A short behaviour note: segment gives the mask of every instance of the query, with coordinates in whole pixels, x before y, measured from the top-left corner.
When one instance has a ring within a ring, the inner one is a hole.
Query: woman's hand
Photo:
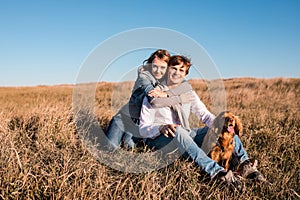
[[[148,94],[150,97],[159,98],[163,97],[167,97],[167,93],[163,91],[159,90],[161,89],[155,88],[148,93]]]

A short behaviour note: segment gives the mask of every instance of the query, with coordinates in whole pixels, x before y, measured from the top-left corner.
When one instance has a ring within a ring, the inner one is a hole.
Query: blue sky
[[[133,29],[147,27],[159,27],[177,31],[188,36],[201,45],[208,53],[213,60],[223,78],[240,77],[255,77],[262,78],[285,77],[300,77],[300,19],[300,0],[253,0],[249,1],[235,0],[218,1],[212,0],[178,1],[174,0],[158,1],[140,1],[136,0],[128,1],[74,1],[68,0],[54,1],[28,0],[24,1],[6,0],[0,0],[0,70],[0,86],[54,85],[59,84],[74,84],[81,66],[90,53],[100,44],[107,39],[122,32]],[[127,73],[142,63],[149,55],[149,51],[142,51],[131,55],[125,56],[114,63],[114,67],[104,76],[98,80],[111,81],[120,81],[121,74]],[[194,78],[192,73],[189,78]]]

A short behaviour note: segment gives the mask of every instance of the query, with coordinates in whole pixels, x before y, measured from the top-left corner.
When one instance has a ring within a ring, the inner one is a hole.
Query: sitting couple
[[[227,172],[213,160],[207,156],[205,152],[200,148],[204,137],[215,118],[213,114],[209,112],[196,93],[185,79],[188,74],[191,64],[190,60],[183,56],[176,55],[172,56],[165,50],[157,50],[146,60],[146,64],[139,69],[139,74],[134,86],[132,94],[128,103],[115,115],[111,121],[106,135],[111,144],[108,144],[110,150],[118,149],[123,140],[125,147],[134,148],[139,138],[144,138],[145,144],[152,148],[160,149],[169,144],[171,140],[175,140],[176,147],[182,154],[190,159],[213,179],[217,178],[229,184],[234,184],[238,182],[236,178],[231,171]],[[256,169],[252,167],[250,160],[238,136],[234,136],[234,147],[235,155],[238,160],[238,167],[244,177],[251,178],[256,178],[263,175]],[[198,119],[207,125],[205,128],[190,129],[188,120],[190,112],[194,113]]]

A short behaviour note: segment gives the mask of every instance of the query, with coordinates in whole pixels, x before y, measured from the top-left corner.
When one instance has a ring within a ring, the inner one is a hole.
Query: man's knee
[[[176,132],[175,133],[176,137],[190,137],[190,131],[187,130],[180,126],[179,126],[176,128]]]

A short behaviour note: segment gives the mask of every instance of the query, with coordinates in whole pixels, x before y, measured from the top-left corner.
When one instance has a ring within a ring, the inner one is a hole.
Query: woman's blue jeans
[[[135,148],[138,137],[133,136],[137,136],[139,132],[139,128],[138,124],[134,123],[130,118],[122,114],[119,113],[113,117],[106,132],[106,136],[108,140],[107,148],[112,151],[115,150],[120,147],[120,146],[123,140],[125,148]]]

